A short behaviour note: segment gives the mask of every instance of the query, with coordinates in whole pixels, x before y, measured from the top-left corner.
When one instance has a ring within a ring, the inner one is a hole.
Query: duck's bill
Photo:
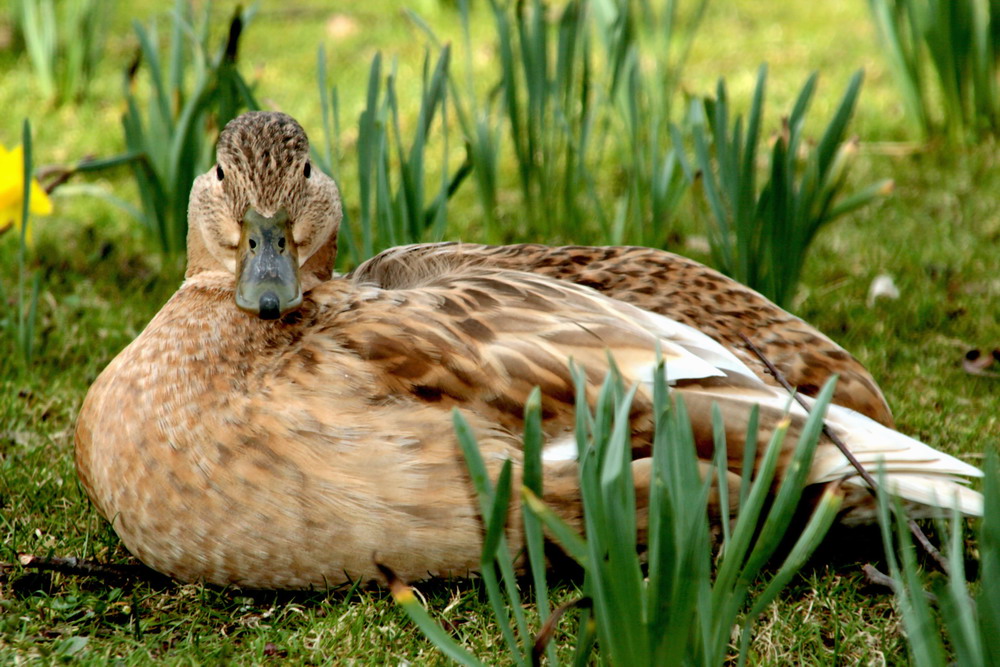
[[[251,207],[244,217],[238,253],[236,300],[238,307],[263,319],[275,319],[299,307],[303,301],[295,246],[292,239],[287,212],[283,208],[270,217],[262,215]]]

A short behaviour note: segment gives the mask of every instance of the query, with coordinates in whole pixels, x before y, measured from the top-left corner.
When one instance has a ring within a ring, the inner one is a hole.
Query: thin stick
[[[48,570],[71,575],[94,576],[108,578],[132,578],[148,576],[151,571],[143,565],[123,565],[105,564],[94,561],[84,560],[74,557],[40,557],[29,554],[18,554],[18,561],[25,569]],[[12,567],[9,565],[1,565],[5,567]]]
[[[900,584],[890,576],[882,572],[869,563],[862,566],[862,570],[868,582],[877,585],[891,589],[895,595],[902,591]]]
[[[592,607],[592,601],[590,597],[585,596],[565,603],[555,609],[545,622],[535,638],[532,646],[531,665],[534,667],[541,664],[541,659],[545,651],[546,647],[553,637],[558,622],[564,613],[573,608],[588,609]]]
[[[905,592],[904,588],[899,582],[888,575],[882,572],[870,564],[864,564],[861,569],[870,583],[886,587],[890,589],[897,597],[901,592]],[[927,591],[923,591],[928,601],[935,604],[937,603],[937,596]]]
[[[37,170],[37,177],[39,181],[50,179],[42,186],[46,194],[51,194],[56,188],[65,183],[73,176],[77,173],[75,168],[71,167],[44,167]]]
[[[789,384],[784,376],[752,341],[743,332],[738,333],[748,347],[765,365],[768,371],[778,382],[808,413],[810,408],[794,388]],[[839,437],[829,428],[824,419],[823,432],[839,449],[867,484],[870,492],[875,496],[878,485],[872,476],[862,465]],[[919,526],[911,517],[907,516],[906,520],[910,531],[924,550],[938,565],[944,573],[949,574],[948,565],[939,550],[933,545]]]

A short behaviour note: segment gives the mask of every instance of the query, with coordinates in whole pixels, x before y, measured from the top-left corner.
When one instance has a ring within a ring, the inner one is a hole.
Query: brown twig
[[[839,437],[828,426],[824,419],[823,432],[840,450],[866,483],[872,495],[877,495],[878,484],[868,471],[862,465]],[[784,376],[752,341],[740,331],[739,335],[748,347],[765,365],[768,371],[785,390],[789,392],[803,408],[808,413],[810,409],[808,405],[793,387],[789,384]],[[919,526],[912,517],[905,517],[910,531],[924,550],[938,565],[943,572],[949,574],[948,564],[938,549],[933,545]]]
[[[590,597],[586,596],[567,602],[557,607],[547,619],[538,633],[535,638],[532,648],[531,664],[533,667],[541,665],[541,658],[545,651],[548,644],[551,640],[558,622],[564,613],[570,609],[575,608],[588,609],[592,607],[592,601]]]
[[[890,576],[882,572],[870,564],[865,564],[861,568],[869,583],[889,588],[898,597],[900,593],[905,592],[905,587],[899,582]],[[937,596],[928,591],[923,591],[928,601],[935,604],[937,603]]]
[[[78,171],[74,167],[52,166],[37,169],[36,176],[46,194],[51,194],[56,188],[65,183]]]
[[[108,578],[134,578],[148,576],[151,570],[141,565],[125,565],[106,564],[74,557],[40,557],[29,554],[18,554],[18,561],[25,569],[47,570],[70,575],[94,576]],[[13,566],[3,565],[8,568]]]
[[[902,589],[901,585],[896,580],[882,572],[870,564],[864,564],[861,568],[869,583],[889,588],[896,594]]]

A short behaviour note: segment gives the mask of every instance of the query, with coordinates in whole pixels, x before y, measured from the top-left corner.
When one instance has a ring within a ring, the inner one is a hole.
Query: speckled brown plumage
[[[350,277],[389,288],[401,285],[427,271],[456,270],[468,266],[491,267],[532,272],[590,287],[609,296],[667,316],[695,328],[726,345],[764,381],[779,386],[757,356],[748,350],[740,334],[748,336],[800,392],[814,397],[833,373],[839,377],[835,400],[890,427],[894,424],[889,406],[872,376],[856,359],[822,333],[745,286],[708,267],[674,253],[643,247],[548,246],[533,244],[490,246],[471,244],[443,243],[406,246],[388,250],[359,266]]]
[[[137,339],[114,359],[91,387],[78,418],[76,463],[84,488],[133,553],[151,567],[180,579],[273,588],[317,587],[376,576],[374,558],[408,579],[465,574],[477,567],[482,535],[475,500],[452,428],[452,409],[460,409],[473,428],[491,475],[509,458],[519,475],[523,403],[534,386],[542,388],[545,498],[565,519],[579,526],[580,506],[571,442],[575,394],[569,367],[571,358],[588,379],[588,398],[593,398],[613,356],[626,381],[639,386],[632,412],[634,473],[641,524],[649,476],[651,423],[649,387],[659,345],[674,392],[683,393],[706,471],[712,454],[711,411],[718,404],[726,421],[731,485],[738,485],[749,406],[760,403],[762,438],[784,419],[787,401],[738,342],[739,331],[756,340],[806,392],[835,371],[849,378],[837,402],[891,424],[879,389],[860,365],[827,338],[753,292],[687,259],[643,248],[548,248],[537,246],[426,245],[389,250],[346,277],[331,275],[341,214],[339,194],[331,179],[309,166],[305,133],[288,115],[254,112],[233,120],[220,137],[217,166],[197,179],[191,194],[186,281]],[[954,481],[979,471],[842,407],[831,407],[829,422],[867,466],[884,460],[896,492],[911,501],[947,505],[953,490],[963,512],[980,513],[981,497]],[[272,261],[294,260],[302,303],[280,308],[235,301],[249,261],[263,251],[245,220],[277,232]],[[858,484],[842,454],[826,441],[819,445],[809,482]],[[805,412],[795,406],[790,417],[792,435],[801,430]],[[516,521],[510,522],[511,549],[520,548]],[[865,508],[847,506],[845,518],[862,518]]]

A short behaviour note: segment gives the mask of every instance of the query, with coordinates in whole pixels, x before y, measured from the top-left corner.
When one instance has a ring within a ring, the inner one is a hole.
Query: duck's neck
[[[266,374],[268,365],[280,351],[286,349],[301,335],[300,315],[293,314],[283,319],[267,321],[242,311],[236,306],[234,296],[235,282],[231,274],[207,272],[187,279],[178,291],[150,323],[140,337],[144,342],[139,349],[157,349],[163,357],[153,362],[160,382],[189,394],[188,399],[203,393],[206,398],[221,391],[246,390],[254,383],[254,379]]]

